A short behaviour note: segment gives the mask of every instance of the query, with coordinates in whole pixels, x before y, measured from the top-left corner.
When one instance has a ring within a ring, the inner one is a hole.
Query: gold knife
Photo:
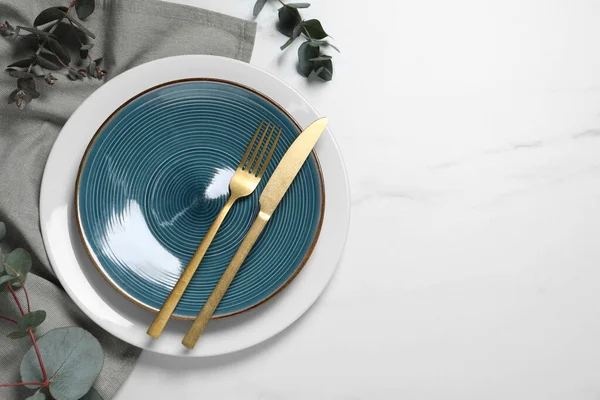
[[[258,214],[240,246],[226,270],[201,310],[201,311],[181,343],[192,350],[241,266],[275,210],[306,160],[328,123],[328,118],[321,118],[313,123],[301,133],[286,152],[268,181],[259,199],[260,209]]]

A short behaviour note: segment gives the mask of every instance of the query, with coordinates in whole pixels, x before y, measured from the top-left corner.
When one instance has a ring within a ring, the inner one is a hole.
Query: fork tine
[[[269,164],[274,152],[279,139],[282,132],[282,128],[280,128],[276,136],[269,152],[266,158],[262,167],[257,176],[260,178],[264,173],[266,171],[267,167]],[[271,134],[271,136],[273,132],[272,130]],[[273,131],[275,128],[274,126]],[[270,135],[269,138],[270,140]]]
[[[263,120],[262,120],[259,125],[255,133],[250,141],[248,145],[245,153],[241,161],[238,166],[239,170],[243,168],[248,157],[261,130],[263,126],[265,121]],[[267,128],[268,130],[268,125],[271,125],[269,124],[268,123]]]
[[[255,168],[254,165],[257,158],[257,156],[260,152],[261,148],[262,145],[263,147],[264,140],[268,131],[270,127],[270,123],[268,123],[266,128],[261,135],[259,140],[256,143],[253,153],[250,157],[250,159],[247,164],[246,169],[247,172],[251,173],[252,169]],[[260,163],[260,158],[259,161]]]
[[[276,128],[276,127],[277,126],[273,125],[269,134],[258,157],[256,163],[253,167],[252,174],[258,176],[257,172],[260,168],[261,167],[264,156],[271,142],[271,139]]]

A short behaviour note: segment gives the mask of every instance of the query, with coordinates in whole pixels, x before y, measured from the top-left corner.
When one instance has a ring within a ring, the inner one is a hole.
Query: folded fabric
[[[38,329],[38,337],[55,327],[80,326],[90,331],[102,344],[105,355],[105,364],[95,386],[104,399],[110,399],[132,370],[140,351],[105,332],[85,316],[62,290],[52,271],[44,249],[39,226],[39,191],[44,165],[52,145],[64,123],[85,98],[111,77],[142,63],[163,57],[186,54],[212,54],[249,61],[252,53],[256,28],[254,23],[201,9],[158,1],[138,0],[96,0],[96,10],[85,24],[96,34],[95,47],[89,52],[95,57],[104,56],[102,67],[108,72],[104,81],[88,79],[72,82],[58,72],[59,80],[51,87],[41,82],[37,84],[41,97],[28,104],[26,110],[19,110],[2,99],[0,109],[0,220],[6,223],[8,236],[3,243],[8,248],[23,247],[32,254],[34,261],[33,273],[28,278],[27,285],[33,309],[45,309],[49,317]],[[19,366],[22,357],[31,345],[29,339],[13,340],[4,337],[14,329],[0,320],[0,383],[20,382]],[[36,16],[46,8],[63,5],[60,0],[0,0],[0,20],[7,20],[13,25],[30,25]],[[7,65],[24,55],[18,44],[9,39],[0,39],[4,41],[0,47],[0,59]],[[32,392],[13,388],[0,388],[0,398],[8,400],[24,399]],[[0,95],[5,97],[16,88],[16,79],[0,72]],[[17,312],[11,299],[3,293],[0,297],[0,314],[16,316]]]

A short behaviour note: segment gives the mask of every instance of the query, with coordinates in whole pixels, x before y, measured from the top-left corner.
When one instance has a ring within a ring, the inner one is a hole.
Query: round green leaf
[[[262,10],[267,1],[268,0],[257,0],[254,7],[253,12],[254,17],[258,16],[259,14]]]
[[[76,12],[78,17],[83,20],[84,19],[88,17],[94,12],[95,6],[95,0],[79,0],[75,5]]]
[[[57,20],[63,17],[67,11],[67,7],[52,7],[42,11],[36,18],[34,22],[35,26],[43,25],[49,22]]]
[[[6,226],[4,222],[0,222],[0,241],[4,239],[6,235]]]
[[[88,332],[78,327],[54,329],[38,340],[38,345],[47,373],[51,377],[49,389],[52,396],[57,399],[64,400],[77,400],[87,394],[103,367],[103,353],[99,342]],[[20,368],[22,381],[33,382],[43,380],[41,372],[34,348],[31,347],[23,358]]]
[[[328,35],[324,30],[319,20],[312,19],[310,20],[304,21],[303,25],[306,30],[310,38],[315,39],[325,39]]]
[[[29,335],[30,334],[26,331],[16,331],[7,335],[8,338],[13,339],[19,339]]]
[[[43,310],[37,310],[39,311],[34,311],[26,314],[22,316],[18,323],[18,327],[22,330],[26,330],[29,328],[35,328],[42,324],[46,318],[46,312]]]
[[[279,9],[278,13],[279,19],[278,28],[281,33],[291,38],[294,28],[302,21],[301,17],[297,9],[295,8],[284,6]]]
[[[299,61],[298,70],[300,74],[306,77],[310,75],[313,70],[313,62],[309,60],[312,58],[318,57],[319,53],[319,48],[311,45],[309,41],[306,41],[299,47],[298,52]]]
[[[32,264],[31,256],[27,251],[21,248],[17,248],[7,255],[4,259],[3,263],[6,268],[7,274],[13,276],[24,276],[30,271]]]
[[[46,397],[44,393],[43,392],[39,392],[29,397],[25,400],[46,400]]]

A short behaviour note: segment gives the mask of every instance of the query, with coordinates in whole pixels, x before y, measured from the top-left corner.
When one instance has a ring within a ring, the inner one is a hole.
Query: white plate
[[[146,350],[164,354],[191,357],[213,356],[238,351],[255,345],[281,332],[301,316],[315,301],[325,288],[332,276],[343,250],[347,235],[350,214],[349,189],[345,168],[338,148],[329,130],[323,134],[316,147],[325,183],[326,204],[321,234],[313,253],[301,272],[283,292],[262,306],[235,317],[211,322],[195,349],[190,352],[180,344],[190,322],[172,320],[160,340],[153,340],[145,333],[155,314],[136,306],[121,296],[104,280],[93,266],[81,243],[74,216],[74,185],[80,161],[89,142],[96,131],[112,112],[128,100],[144,90],[169,81],[187,78],[207,77],[234,81],[261,92],[281,105],[304,127],[320,117],[305,99],[287,85],[266,72],[242,62],[214,56],[188,55],[157,60],[134,68],[112,79],[90,96],[75,112],[65,125],[54,145],[47,162],[42,183],[40,199],[40,223],[46,250],[54,270],[68,294],[87,315],[104,329],[123,340]]]

